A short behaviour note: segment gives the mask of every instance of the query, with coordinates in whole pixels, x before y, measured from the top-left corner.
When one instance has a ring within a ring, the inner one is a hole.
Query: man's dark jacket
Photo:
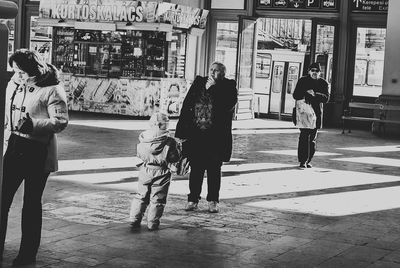
[[[317,119],[316,124],[316,128],[319,129],[322,127],[322,103],[326,103],[328,101],[329,97],[328,83],[322,78],[314,79],[309,75],[300,78],[297,83],[292,97],[296,100],[300,100],[305,98],[306,102],[311,104],[316,115]],[[310,95],[307,91],[311,89],[315,92],[315,96]]]
[[[225,162],[229,161],[232,153],[232,119],[235,106],[237,102],[237,96],[236,81],[224,78],[208,89],[211,95],[212,107],[212,124],[208,137],[206,141],[199,139],[200,130],[195,126],[194,119],[195,113],[194,109],[195,105],[198,100],[200,90],[204,90],[208,77],[197,76],[187,94],[183,103],[176,129],[175,136],[178,138],[187,140],[186,144],[186,154],[190,157],[199,157],[197,148],[205,142],[204,146],[211,148],[213,156],[220,160]]]

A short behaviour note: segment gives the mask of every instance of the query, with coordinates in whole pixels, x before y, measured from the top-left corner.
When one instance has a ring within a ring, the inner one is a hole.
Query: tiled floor
[[[362,131],[355,131],[351,134],[341,135],[341,130],[326,129],[319,134],[318,153],[313,161],[314,168],[302,170],[297,168],[296,153],[298,130],[291,128],[291,123],[270,120],[236,123],[235,128],[233,161],[224,165],[221,193],[221,213],[208,214],[206,200],[201,200],[198,211],[188,212],[183,210],[188,190],[187,177],[176,177],[172,183],[168,200],[160,231],[148,232],[144,220],[141,230],[130,232],[127,219],[130,202],[134,195],[137,178],[136,142],[140,129],[145,128],[145,122],[131,120],[103,121],[99,119],[83,121],[72,117],[72,123],[59,137],[60,171],[50,177],[43,200],[44,216],[42,242],[36,267],[324,267],[398,267],[400,263],[400,203],[398,198],[400,179],[398,140],[383,139]],[[19,228],[22,191],[19,190],[11,211],[3,268],[8,266],[18,250],[20,233]],[[207,191],[204,183],[203,197]]]

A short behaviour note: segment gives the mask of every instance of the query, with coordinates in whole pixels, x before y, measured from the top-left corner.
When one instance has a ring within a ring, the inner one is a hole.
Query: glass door
[[[286,83],[285,94],[283,94],[282,105],[283,103],[281,112],[285,114],[290,114],[292,113],[292,109],[295,105],[295,101],[292,95],[294,91],[296,85],[299,78],[300,72],[300,63],[296,62],[290,62],[288,63],[287,76]]]
[[[335,69],[335,60],[337,57],[337,42],[336,37],[338,34],[338,25],[337,21],[329,20],[314,19],[312,29],[312,50],[311,50],[313,62],[318,62],[321,67],[321,77],[325,79],[328,82],[330,90],[334,89],[334,80],[333,80]],[[308,65],[304,67],[307,69]]]
[[[254,117],[254,106],[253,101],[254,95],[253,90],[253,86],[255,75],[255,68],[256,32],[257,26],[256,28],[257,18],[240,16],[239,20],[238,43],[236,70],[236,80],[239,93],[235,116],[236,119],[249,119]]]
[[[294,107],[295,101],[292,96],[293,93],[300,75],[300,62],[288,62],[278,61],[274,63],[272,77],[270,98],[271,98],[270,108],[270,112],[278,114],[278,119],[281,119],[282,114],[289,115],[292,113],[292,108]]]
[[[276,61],[273,65],[272,73],[271,90],[270,97],[271,101],[270,106],[270,112],[274,113],[278,113],[279,118],[280,120],[281,106],[282,92],[284,83],[285,63],[286,62]]]

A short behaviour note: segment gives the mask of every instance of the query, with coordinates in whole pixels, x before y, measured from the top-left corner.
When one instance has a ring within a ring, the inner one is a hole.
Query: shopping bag
[[[190,163],[188,158],[186,157],[182,157],[176,164],[176,174],[180,176],[184,176],[190,173]]]
[[[311,104],[307,103],[304,99],[300,100],[296,100],[296,126],[299,128],[315,129],[316,127],[316,122],[317,120],[316,115],[313,108],[312,108]]]

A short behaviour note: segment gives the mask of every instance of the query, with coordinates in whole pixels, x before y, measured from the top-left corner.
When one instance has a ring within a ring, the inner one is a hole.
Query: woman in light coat
[[[3,177],[1,206],[0,253],[2,259],[4,248],[9,210],[16,192],[20,185],[24,180],[24,199],[22,211],[22,234],[20,247],[18,255],[13,261],[13,265],[25,265],[34,263],[40,243],[42,222],[42,209],[41,198],[50,172],[57,170],[57,145],[55,133],[62,131],[68,125],[68,116],[65,91],[58,78],[58,72],[53,65],[45,63],[37,52],[24,49],[19,49],[10,57],[9,62],[15,73],[8,85],[7,89],[5,127],[6,131],[5,136],[6,148],[3,165]]]

